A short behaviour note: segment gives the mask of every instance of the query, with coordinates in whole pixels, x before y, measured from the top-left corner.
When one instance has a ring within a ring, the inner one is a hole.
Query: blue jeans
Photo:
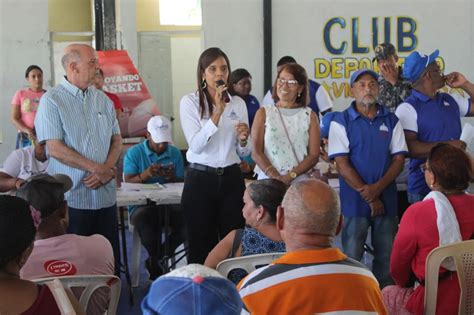
[[[374,251],[374,257],[372,266],[372,270],[379,283],[381,288],[394,283],[389,274],[390,257],[393,241],[398,228],[398,218],[391,216],[378,216],[376,217],[344,217],[344,225],[342,233],[342,241],[343,249],[346,255],[358,261],[362,259],[364,252],[364,245],[367,238],[369,227],[371,228],[371,241]]]
[[[17,133],[16,145],[16,149],[22,148],[24,147],[31,146],[32,144],[31,140],[28,138],[27,134],[20,132]]]
[[[408,202],[411,204],[418,202],[423,200],[426,195],[427,194],[422,194],[411,192],[407,192]]]
[[[115,274],[120,277],[120,254],[118,229],[117,206],[115,205],[110,207],[98,209],[78,209],[69,207],[69,225],[67,231],[70,234],[75,234],[85,236],[89,236],[95,234],[99,234],[108,239],[112,246],[115,260]]]

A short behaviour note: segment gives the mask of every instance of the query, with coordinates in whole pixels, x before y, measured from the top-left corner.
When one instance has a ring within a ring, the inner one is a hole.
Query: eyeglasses
[[[294,87],[298,85],[298,81],[296,80],[289,80],[278,78],[277,81],[278,85],[282,86],[282,85],[286,84],[290,87]]]
[[[432,69],[428,69],[428,68],[424,71],[427,73],[437,73],[442,77],[444,76],[444,72],[441,67],[439,63],[437,62],[436,61],[436,66],[431,68]]]
[[[423,173],[427,171],[427,170],[430,171],[430,168],[425,164],[427,163],[424,163],[419,166],[421,171],[423,172]]]

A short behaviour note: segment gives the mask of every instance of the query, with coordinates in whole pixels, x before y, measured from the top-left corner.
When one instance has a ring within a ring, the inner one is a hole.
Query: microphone
[[[222,95],[222,99],[223,99],[225,103],[229,103],[230,101],[230,97],[228,91],[226,91],[228,90],[224,91]],[[225,85],[225,82],[223,80],[220,80],[216,81],[216,86],[218,87],[222,85]]]

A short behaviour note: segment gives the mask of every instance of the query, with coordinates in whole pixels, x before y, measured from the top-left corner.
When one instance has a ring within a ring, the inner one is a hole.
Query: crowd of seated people
[[[114,261],[112,248],[109,241],[101,235],[96,234],[89,236],[84,236],[73,234],[66,234],[69,221],[67,202],[64,198],[64,194],[72,187],[72,181],[67,175],[59,174],[52,175],[40,174],[29,178],[15,194],[29,203],[31,207],[35,209],[37,229],[34,245],[29,258],[19,272],[22,279],[31,280],[53,277],[83,275],[112,275],[114,271]],[[101,289],[93,295],[87,311],[88,314],[103,314],[108,304],[108,293],[106,289]],[[79,297],[80,292],[73,291]]]
[[[42,314],[61,315],[60,303],[55,296],[55,292],[47,285],[39,285],[27,280],[20,278],[20,271],[27,261],[33,249],[36,232],[36,227],[34,218],[39,216],[31,213],[35,211],[26,201],[18,197],[6,195],[0,195],[0,314]],[[67,299],[72,305],[76,314],[85,314],[74,295],[66,289]]]
[[[443,75],[437,61],[438,51],[426,56],[415,51],[407,57],[403,68],[397,66],[396,54],[391,44],[382,44],[375,51],[381,74],[364,68],[351,74],[349,82],[354,99],[344,111],[330,113],[333,104],[323,103],[322,88],[311,83],[303,67],[287,55],[279,64],[271,93],[259,104],[250,94],[250,74],[244,68],[232,73],[228,56],[217,47],[206,49],[198,59],[196,91],[184,96],[180,103],[181,125],[189,148],[186,155],[190,167],[185,172],[180,152],[172,145],[171,122],[163,116],[152,117],[147,125],[147,140],[128,150],[124,163],[124,181],[134,183],[163,183],[184,181],[182,201],[172,212],[171,251],[165,254],[157,236],[161,234],[156,205],[130,208],[130,218],[149,254],[146,265],[153,283],[141,307],[145,314],[181,313],[193,305],[184,303],[200,290],[201,308],[208,314],[236,314],[242,311],[257,314],[286,314],[347,311],[387,314],[423,314],[424,272],[426,257],[431,250],[447,242],[435,217],[443,213],[458,221],[459,235],[454,235],[454,242],[472,239],[474,234],[474,199],[465,190],[473,177],[472,159],[465,151],[465,143],[460,140],[461,124],[459,117],[474,115],[474,85],[458,72]],[[59,275],[46,266],[48,261],[67,262],[71,267],[69,274],[118,274],[117,230],[114,180],[121,141],[112,101],[91,85],[102,78],[94,50],[86,45],[71,45],[66,48],[63,62],[67,75],[59,86],[44,95],[41,68],[32,65],[25,75],[36,93],[40,93],[38,115],[29,120],[30,126],[23,121],[24,100],[12,107],[22,147],[9,155],[0,171],[0,192],[14,193],[25,200],[8,196],[0,196],[1,225],[5,227],[0,265],[0,313],[53,314],[58,312],[54,296],[46,286],[37,286],[28,280]],[[74,108],[65,116],[53,111],[64,101],[54,95],[59,91],[79,104],[79,89],[97,97],[105,117],[85,113],[81,123],[93,118],[94,128],[105,132],[90,141],[102,148],[93,158],[89,148],[80,147],[80,124],[61,124],[62,119],[74,119]],[[238,288],[212,270],[224,259],[270,252],[286,252],[279,260],[248,275],[233,273],[230,278]],[[455,268],[444,264],[440,274],[438,314],[456,312],[460,293]],[[321,155],[331,164],[336,163],[340,185],[340,196],[326,184],[311,177]],[[188,266],[164,275],[159,263],[183,241],[188,244]],[[412,204],[400,219],[395,179],[401,174],[408,156],[410,160],[408,183],[408,199]],[[239,166],[242,160],[252,161],[256,162],[257,181],[246,185]],[[361,263],[369,230],[374,248],[372,271]],[[108,296],[98,293],[87,314],[103,313]],[[446,84],[463,90],[471,98],[436,92]],[[343,250],[333,247],[334,239],[341,232]],[[71,304],[81,313],[73,294],[66,290]],[[8,234],[21,233],[20,241],[11,243]],[[228,293],[215,295],[217,286]],[[74,141],[66,141],[65,133],[73,135]],[[420,285],[413,287],[412,278]]]

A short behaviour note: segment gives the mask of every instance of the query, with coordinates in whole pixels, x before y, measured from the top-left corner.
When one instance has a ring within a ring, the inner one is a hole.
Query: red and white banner
[[[149,93],[144,81],[142,79],[132,61],[125,50],[116,50],[112,51],[98,51],[99,63],[100,67],[104,73],[104,83],[103,90],[116,94],[119,98],[124,110],[119,117],[119,123],[122,137],[134,137],[145,136],[146,128],[146,124],[151,116],[159,115],[159,110],[157,105]]]

